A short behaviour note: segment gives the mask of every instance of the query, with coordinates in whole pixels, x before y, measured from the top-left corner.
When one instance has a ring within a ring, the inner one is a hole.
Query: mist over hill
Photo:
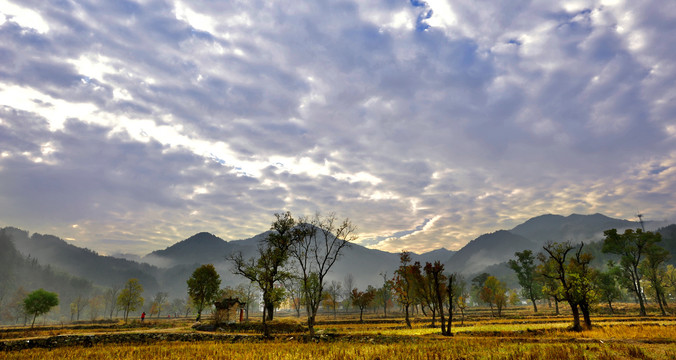
[[[232,274],[231,264],[227,259],[230,254],[241,252],[245,258],[257,257],[258,244],[268,236],[269,232],[263,232],[249,239],[226,241],[213,234],[202,232],[189,237],[166,248],[154,251],[140,258],[104,256],[93,251],[75,246],[55,236],[30,233],[8,226],[5,230],[11,240],[18,256],[30,258],[59,272],[90,281],[94,286],[105,287],[122,284],[131,278],[138,278],[149,297],[157,291],[166,291],[173,297],[184,297],[187,290],[186,280],[199,265],[213,263],[222,279],[222,286],[233,286],[247,281],[243,278]],[[439,249],[421,254],[412,254],[412,260],[422,264],[438,260],[445,264],[447,272],[460,272],[470,276],[488,269],[504,274],[494,274],[503,277],[511,275],[503,263],[513,257],[515,252],[530,249],[538,252],[548,241],[582,241],[589,243],[602,239],[602,231],[612,228],[623,229],[641,227],[637,222],[611,218],[601,214],[585,215],[574,214],[569,216],[544,215],[533,218],[509,230],[502,230],[482,235],[471,241],[457,252],[445,249]],[[399,263],[399,254],[369,248],[356,244],[350,244],[327,277],[328,281],[334,280],[342,282],[347,274],[352,274],[357,287],[364,288],[369,285],[378,287],[382,285],[384,275],[391,279]],[[676,225],[671,225],[661,230],[670,236],[662,245],[670,251],[676,251]],[[655,224],[645,223],[648,228]]]

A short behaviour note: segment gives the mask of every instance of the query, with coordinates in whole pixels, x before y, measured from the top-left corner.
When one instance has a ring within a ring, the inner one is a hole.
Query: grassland
[[[302,331],[302,319],[283,317],[273,322],[274,332],[272,338],[266,339],[259,335],[256,322],[243,326],[223,327],[214,331],[199,331],[192,328],[193,323],[189,319],[155,320],[140,324],[136,322],[126,325],[120,323],[38,327],[34,329],[15,327],[0,328],[0,359],[190,359],[194,358],[215,359],[564,359],[676,359],[676,317],[651,316],[639,317],[632,315],[633,309],[629,306],[622,315],[595,315],[593,329],[582,332],[569,331],[570,315],[553,316],[546,310],[535,316],[526,308],[512,308],[501,318],[493,318],[484,311],[473,311],[465,319],[463,326],[454,322],[453,337],[441,337],[439,328],[429,327],[431,318],[415,318],[412,330],[403,326],[403,319],[368,316],[362,324],[355,317],[343,316],[334,321],[330,315],[320,319],[316,338],[308,339]]]

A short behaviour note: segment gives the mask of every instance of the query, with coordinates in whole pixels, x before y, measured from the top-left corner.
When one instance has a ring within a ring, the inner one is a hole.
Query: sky
[[[635,1],[409,0],[332,1],[68,0],[0,0],[0,225],[55,235],[98,252],[146,254],[206,230],[226,240],[244,239],[268,230],[276,212],[291,211],[295,216],[332,213],[357,225],[358,244],[388,251],[427,251],[442,247],[455,250],[482,234],[513,227],[539,214],[600,214],[634,220],[638,211],[648,220],[676,220],[676,46],[676,3],[672,0]]]

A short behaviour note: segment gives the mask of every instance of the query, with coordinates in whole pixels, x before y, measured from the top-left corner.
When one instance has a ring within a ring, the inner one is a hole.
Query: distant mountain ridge
[[[639,227],[637,222],[613,218],[598,213],[590,215],[573,214],[566,216],[547,214],[532,218],[510,230],[500,230],[493,233],[482,235],[471,241],[445,262],[446,269],[471,274],[481,272],[484,268],[501,263],[513,258],[515,253],[528,249],[538,253],[547,242],[555,242],[570,241],[574,243],[583,241],[588,243],[603,240],[603,231],[614,228],[620,230]]]
[[[222,279],[222,286],[246,282],[243,278],[233,275],[227,255],[241,251],[245,258],[256,257],[258,243],[267,236],[268,232],[263,232],[249,239],[226,241],[211,233],[201,232],[161,250],[154,251],[141,258],[142,262],[100,255],[93,251],[72,245],[54,236],[37,234],[28,236],[28,232],[13,228],[7,228],[12,235],[17,250],[39,260],[41,264],[49,265],[76,276],[84,277],[101,286],[119,285],[130,278],[138,278],[148,292],[167,291],[174,296],[184,296],[186,291],[186,280],[197,266],[207,263],[214,263]],[[620,230],[640,227],[637,222],[611,218],[601,214],[585,215],[574,214],[566,216],[548,214],[532,218],[510,230],[500,230],[477,237],[457,252],[445,249],[439,249],[421,254],[412,254],[412,260],[423,263],[438,260],[444,263],[448,272],[462,272],[469,275],[483,271],[487,268],[504,269],[498,265],[513,257],[515,252],[530,249],[537,251],[549,241],[581,241],[590,242],[602,239],[602,231],[612,228]],[[359,289],[368,285],[381,286],[384,275],[391,279],[399,263],[399,254],[367,248],[353,243],[334,266],[328,280],[342,281],[347,274],[353,274]],[[675,233],[676,224],[668,228]]]

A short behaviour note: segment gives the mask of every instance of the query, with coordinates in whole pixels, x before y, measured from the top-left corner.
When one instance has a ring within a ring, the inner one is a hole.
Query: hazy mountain
[[[537,247],[536,243],[524,237],[505,230],[500,230],[490,234],[485,234],[471,241],[464,247],[454,254],[446,263],[446,269],[450,272],[461,272],[467,274],[472,274],[480,272],[488,266],[506,261],[514,256],[514,252]]]
[[[201,232],[162,250],[155,251],[143,257],[142,261],[161,267],[169,267],[180,264],[190,264],[197,263],[201,264],[219,262],[223,260],[225,255],[233,251],[235,246],[210,233],[205,232]]]
[[[11,239],[16,249],[22,254],[38,260],[41,264],[50,266],[69,274],[87,279],[97,284],[106,286],[121,285],[131,278],[137,278],[147,290],[156,291],[160,288],[155,276],[158,269],[150,265],[108,256],[103,256],[91,250],[75,246],[55,236],[34,233],[30,237],[27,231],[9,227],[4,229]]]
[[[614,228],[620,230],[640,227],[639,223],[631,221],[611,218],[598,213],[591,215],[585,215],[573,214],[566,217],[559,215],[543,215],[530,219],[509,231],[515,234],[520,235],[531,240],[539,245],[544,245],[548,242],[554,242],[569,241],[574,242],[586,241],[584,242],[597,241],[603,239],[603,231]]]
[[[419,261],[423,266],[426,262],[433,263],[436,261],[443,263],[453,255],[456,251],[449,250],[445,248],[435,250],[420,254],[412,253],[411,255],[412,261]]]
[[[214,265],[221,276],[224,285],[234,285],[244,281],[242,277],[234,276],[231,272],[231,263],[226,259],[231,253],[241,252],[245,258],[257,257],[258,253],[258,244],[268,236],[269,232],[265,232],[248,239],[227,242],[212,234],[206,233],[199,233],[175,244],[163,250],[155,251],[143,257],[144,261],[166,268],[170,268],[180,265],[192,265],[190,272],[197,266],[201,264],[210,263]],[[399,254],[367,248],[357,244],[351,244],[336,263],[328,276],[328,280],[343,281],[345,275],[350,273],[354,276],[356,285],[363,288],[370,284],[374,285],[381,284],[383,280],[381,274],[386,274],[389,278],[393,277],[394,270],[399,266]],[[444,249],[439,249],[423,254],[412,254],[412,261],[420,261],[423,265],[427,261],[432,262],[436,260],[443,261],[455,252]]]
[[[247,280],[233,274],[227,256],[239,251],[247,258],[257,256],[258,243],[267,237],[267,231],[248,239],[227,242],[210,233],[199,233],[161,250],[154,251],[140,259],[145,263],[114,257],[100,255],[93,251],[72,245],[54,236],[37,234],[30,235],[25,231],[9,227],[4,229],[19,252],[59,271],[87,279],[98,285],[107,286],[122,284],[131,278],[138,278],[146,290],[146,295],[150,296],[157,291],[167,291],[173,296],[184,296],[186,292],[186,281],[199,265],[213,263],[222,278],[222,286],[234,286]],[[636,222],[610,218],[600,214],[573,216],[544,215],[533,218],[509,230],[500,230],[493,233],[481,235],[456,252],[445,249],[440,249],[421,254],[411,254],[412,260],[422,263],[440,260],[445,264],[447,271],[462,272],[469,276],[489,269],[500,273],[493,274],[499,277],[510,277],[504,262],[514,257],[515,252],[530,249],[538,252],[546,241],[583,241],[587,243],[601,239],[603,231],[612,228],[622,229],[639,227]],[[382,273],[391,279],[399,264],[399,254],[367,248],[353,243],[334,266],[327,280],[342,281],[347,274],[353,274],[357,287],[364,288],[368,285],[380,286],[383,282]],[[676,252],[676,224],[660,229],[665,240],[662,246]],[[600,253],[599,248],[590,245],[590,249]]]
[[[10,303],[20,303],[28,292],[41,288],[58,293],[62,312],[69,311],[69,305],[75,297],[92,293],[93,285],[90,280],[80,277],[75,277],[55,269],[49,264],[41,264],[36,258],[23,255],[16,248],[13,238],[22,231],[12,228],[0,229],[0,304],[2,308],[2,317],[6,320],[21,320],[22,314],[12,311]]]

